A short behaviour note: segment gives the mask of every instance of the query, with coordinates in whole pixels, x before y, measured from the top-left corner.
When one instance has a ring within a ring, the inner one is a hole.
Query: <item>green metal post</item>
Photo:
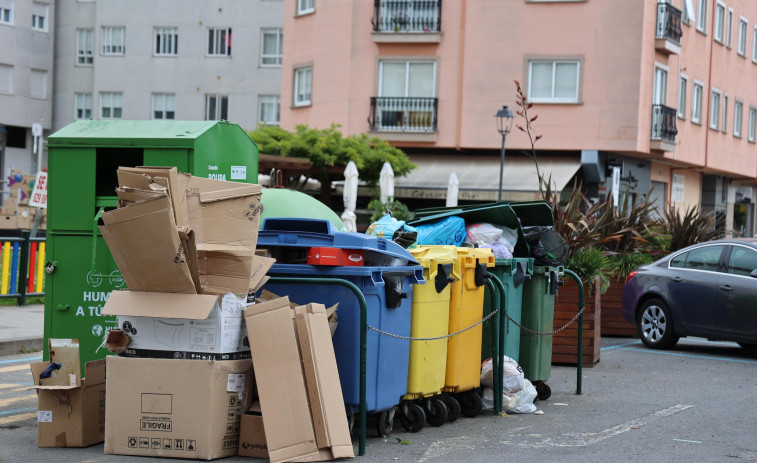
[[[505,287],[502,281],[497,277],[493,275],[492,278],[495,284],[499,288],[500,296],[500,304],[499,331],[497,341],[496,341],[499,345],[499,353],[498,357],[499,369],[502,373],[504,370],[504,356],[506,341],[505,337],[506,331],[506,325],[508,321],[507,316],[507,296]]]
[[[272,284],[276,283],[291,284],[320,284],[344,286],[353,292],[357,298],[360,305],[360,372],[359,397],[360,401],[359,408],[359,425],[360,429],[359,444],[359,456],[365,455],[366,437],[366,412],[367,354],[367,304],[364,295],[357,286],[348,280],[327,278],[313,278],[271,277],[269,281]]]
[[[20,244],[19,265],[19,271],[17,280],[18,284],[17,292],[20,294],[17,301],[20,306],[26,306],[27,281],[27,277],[29,253],[30,231],[21,231],[22,240]]]
[[[499,343],[495,341],[499,338],[500,313],[498,310],[493,317],[493,321],[491,325],[492,333],[492,362],[494,415],[499,415],[502,411],[503,406],[502,401],[502,391],[503,387],[501,370],[497,360],[500,356],[500,347]],[[495,285],[490,279],[487,279],[486,284],[491,294],[491,310],[495,310],[501,308],[500,299],[500,294]]]
[[[583,348],[582,344],[583,336],[583,313],[580,313],[578,320],[577,358],[577,369],[576,392],[577,396],[582,394],[582,360]],[[564,269],[564,273],[572,277],[577,283],[579,291],[578,310],[582,311],[584,307],[584,288],[581,280],[576,273],[568,269]]]

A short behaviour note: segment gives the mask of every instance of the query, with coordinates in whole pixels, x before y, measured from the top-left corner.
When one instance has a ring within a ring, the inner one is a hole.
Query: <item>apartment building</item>
[[[540,168],[558,190],[578,181],[595,199],[627,188],[636,198],[651,191],[656,203],[688,206],[699,204],[725,218],[727,227],[747,236],[754,233],[754,200],[757,177],[757,86],[757,3],[752,0],[612,0],[285,0],[281,125],[289,129],[301,123],[321,128],[337,121],[347,134],[370,132],[405,150],[420,168],[403,179],[397,179],[396,196],[412,206],[444,201],[449,173],[456,172],[460,182],[460,201],[495,200],[499,189],[501,142],[494,115],[504,104],[515,110],[515,80],[519,81],[532,104],[529,113],[538,117],[532,125],[542,137],[535,145]],[[506,139],[503,199],[531,199],[538,186],[534,162],[522,152],[532,148],[527,135],[515,127]],[[525,124],[516,116],[514,126]]]
[[[3,138],[5,142],[5,149],[0,164],[0,175],[5,179],[13,169],[29,172],[38,167],[36,156],[33,152],[32,126],[40,127],[45,134],[51,129],[52,119],[53,59],[55,27],[52,19],[55,14],[55,3],[51,0],[0,0],[0,152]]]
[[[251,131],[258,123],[278,124],[283,43],[283,0],[277,0],[92,0],[58,0],[56,19],[55,84],[53,111],[53,129],[58,129],[76,119],[183,120],[229,120]]]

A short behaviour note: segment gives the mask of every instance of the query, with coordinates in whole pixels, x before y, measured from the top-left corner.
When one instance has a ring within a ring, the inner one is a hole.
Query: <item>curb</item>
[[[41,351],[44,342],[42,337],[37,338],[29,338],[0,341],[0,355],[17,354]]]

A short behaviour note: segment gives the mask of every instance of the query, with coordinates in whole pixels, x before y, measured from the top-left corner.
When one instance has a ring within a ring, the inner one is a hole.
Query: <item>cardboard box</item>
[[[115,338],[113,350],[121,349],[121,356],[132,357],[229,360],[250,358],[249,345],[243,314],[246,305],[246,295],[226,294],[220,303],[216,296],[208,295],[122,291],[112,291],[102,310],[102,315],[118,315],[118,325],[125,334],[129,336],[130,342],[124,349],[121,345],[123,340]]]
[[[188,226],[188,218],[186,204],[186,195],[185,193],[186,185],[181,182],[178,174],[178,170],[174,167],[146,166],[135,167],[137,168],[123,167],[119,167],[118,174],[119,186],[126,186],[128,176],[123,174],[143,174],[153,178],[166,178],[170,197],[173,208],[177,227],[183,227]],[[122,175],[124,175],[123,179],[122,183]]]
[[[260,401],[266,442],[271,462],[288,461],[317,461],[354,457],[330,333],[326,311],[322,305],[315,304],[291,309],[289,299],[285,297],[266,302],[260,302],[246,309],[245,318],[250,336],[250,348],[256,372],[257,388]]]
[[[35,388],[38,393],[38,447],[85,447],[102,442],[104,438],[105,414],[105,360],[89,362],[85,365],[85,378],[80,378],[79,348],[77,340],[61,340],[49,339],[51,362],[39,362],[30,365]],[[40,375],[45,371],[52,362],[61,363],[61,369],[53,372],[50,378],[40,379]]]
[[[3,214],[5,215],[0,215],[0,228],[5,229],[13,229],[17,228],[17,220],[18,220],[16,215],[7,215]]]
[[[138,202],[130,206],[109,211],[102,214],[104,224],[99,228],[128,287],[133,291],[167,292],[196,294],[196,287],[179,234],[176,229],[169,196],[165,193],[159,197]]]
[[[259,411],[255,412],[250,411],[242,415],[240,427],[240,441],[238,453],[239,456],[268,459],[268,453],[268,449],[265,438],[263,417]],[[258,407],[259,410],[259,403],[256,403]],[[255,408],[255,404],[253,404],[253,409]]]
[[[106,394],[105,454],[133,455],[208,460],[235,455],[238,451],[240,416],[250,405],[250,385],[252,381],[252,366],[250,360],[210,361],[195,360],[128,358],[111,356],[106,359],[108,374]]]

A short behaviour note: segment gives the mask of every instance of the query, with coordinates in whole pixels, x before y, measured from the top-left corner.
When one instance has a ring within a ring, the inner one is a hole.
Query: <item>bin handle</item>
[[[450,276],[449,276],[452,270],[452,264],[438,264],[437,271],[435,279],[435,288],[437,293],[441,293],[447,286],[449,284],[456,280]]]
[[[90,270],[92,275],[96,275],[96,263],[97,245],[98,223],[105,209],[102,206],[95,215],[93,220],[92,233],[92,247],[91,262],[91,266]]]
[[[487,267],[485,263],[480,263],[477,257],[475,266],[474,281],[476,287],[481,287],[485,285],[487,279],[491,278],[491,274],[488,272]]]

